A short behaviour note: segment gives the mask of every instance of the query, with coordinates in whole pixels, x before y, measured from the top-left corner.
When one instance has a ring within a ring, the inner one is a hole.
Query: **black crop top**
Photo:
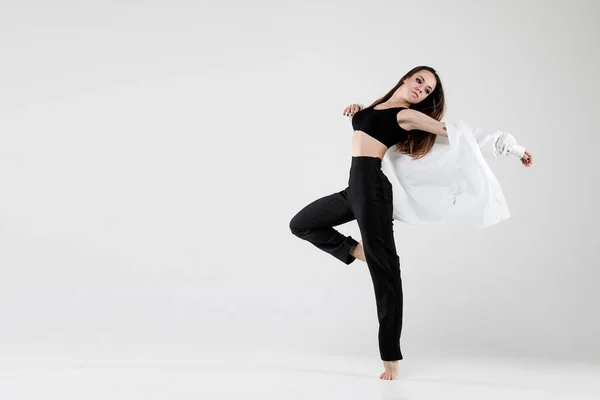
[[[389,148],[398,142],[407,140],[408,136],[408,132],[399,126],[397,119],[397,114],[400,109],[406,109],[406,107],[394,107],[377,110],[372,107],[368,107],[355,113],[352,119],[352,125],[354,130],[360,130],[368,134],[385,145]]]

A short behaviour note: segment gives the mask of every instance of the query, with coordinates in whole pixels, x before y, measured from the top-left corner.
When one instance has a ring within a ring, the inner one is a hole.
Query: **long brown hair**
[[[436,71],[432,68],[428,66],[417,66],[404,75],[399,81],[386,95],[372,103],[369,107],[373,107],[390,99],[396,90],[402,85],[404,80],[410,78],[416,73],[422,70],[427,70],[433,74],[437,83],[435,89],[423,100],[417,104],[411,105],[411,109],[417,110],[439,121],[442,119],[445,109],[445,100],[444,93],[441,81]],[[414,159],[418,159],[426,155],[434,145],[437,135],[429,132],[414,129],[409,132],[407,141],[398,142],[395,146],[396,151],[408,154]]]

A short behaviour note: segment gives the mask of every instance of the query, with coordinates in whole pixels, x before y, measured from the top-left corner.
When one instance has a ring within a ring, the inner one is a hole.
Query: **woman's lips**
[[[413,91],[411,92],[416,96],[414,97],[418,97],[417,93]]]

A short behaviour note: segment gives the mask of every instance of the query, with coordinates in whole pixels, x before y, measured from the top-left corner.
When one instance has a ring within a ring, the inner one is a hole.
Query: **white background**
[[[492,163],[513,214],[511,219],[485,230],[409,226],[395,221],[396,244],[401,261],[405,304],[402,346],[405,359],[426,356],[516,357],[596,362],[600,360],[598,193],[599,28],[600,7],[595,1],[395,1],[235,1],[216,2],[174,1],[54,2],[1,1],[0,16],[0,343],[3,353],[35,350],[49,353],[81,348],[177,348],[201,354],[208,350],[235,357],[236,349],[287,349],[334,356],[349,355],[378,358],[376,310],[372,285],[366,265],[358,261],[348,266],[292,235],[287,224],[297,211],[313,200],[346,188],[350,164],[352,128],[342,111],[350,103],[369,104],[386,93],[411,67],[428,64],[439,72],[446,92],[447,116],[465,120],[471,126],[509,131],[534,154],[534,167],[525,169],[514,156]],[[339,227],[342,232],[359,238],[355,221]]]

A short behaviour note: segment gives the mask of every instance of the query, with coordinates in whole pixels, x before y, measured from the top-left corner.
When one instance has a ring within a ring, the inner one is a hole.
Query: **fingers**
[[[532,165],[533,159],[531,154],[526,148],[524,156],[521,159],[522,164],[527,167],[529,167]]]
[[[356,112],[360,111],[360,108],[356,103],[345,108],[343,114],[345,116],[353,116]]]

